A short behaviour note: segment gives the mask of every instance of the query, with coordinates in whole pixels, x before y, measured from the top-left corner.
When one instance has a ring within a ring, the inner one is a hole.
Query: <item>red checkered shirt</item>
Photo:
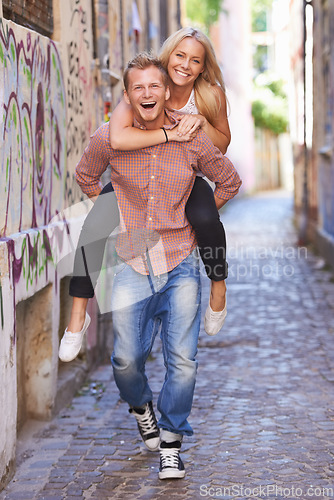
[[[146,259],[148,254],[154,275],[160,275],[173,269],[188,256],[196,245],[194,233],[185,215],[185,206],[192,189],[197,172],[201,172],[216,184],[215,195],[227,201],[236,195],[241,184],[240,177],[231,162],[213,144],[206,134],[200,130],[192,141],[182,143],[173,141],[138,150],[126,151],[115,150],[110,146],[109,131],[109,123],[105,123],[93,134],[76,169],[76,180],[85,194],[91,195],[103,188],[99,178],[109,165],[111,166],[111,181],[118,201],[121,217],[120,232],[117,238],[116,247],[118,255],[125,260],[139,273],[148,275],[149,271]],[[166,129],[176,126],[180,116],[165,110],[172,125],[165,125]]]

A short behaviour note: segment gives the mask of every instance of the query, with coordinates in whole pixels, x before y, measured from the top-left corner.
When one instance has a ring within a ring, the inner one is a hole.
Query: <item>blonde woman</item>
[[[207,36],[197,29],[188,27],[181,29],[169,37],[162,46],[159,57],[168,73],[169,79],[170,97],[166,104],[168,108],[179,111],[183,115],[178,126],[171,130],[143,130],[133,127],[133,114],[131,108],[123,99],[113,111],[110,121],[110,133],[111,145],[114,149],[131,150],[149,147],[168,141],[187,141],[193,138],[200,127],[207,134],[215,145],[225,154],[230,141],[230,131],[227,116],[227,110],[224,81],[211,43]],[[117,212],[112,186],[109,182],[100,193],[93,193],[98,197],[93,208],[86,219],[79,241],[75,267],[70,286],[70,294],[73,298],[70,322],[62,340],[59,355],[63,361],[69,361],[75,358],[79,352],[84,334],[89,325],[89,317],[86,311],[87,301],[95,294],[91,271],[95,273],[100,269],[106,240],[118,224],[118,214],[108,219],[105,215]],[[208,276],[211,280],[210,300],[205,314],[204,327],[209,336],[217,334],[222,327],[226,316],[226,288],[225,281],[227,274],[225,231],[220,219],[216,204],[222,205],[222,200],[216,200],[209,184],[198,175],[186,206],[186,215],[195,232],[200,253]],[[96,235],[89,241],[98,240],[91,251],[85,243],[84,233],[91,233],[104,215],[103,235]],[[149,103],[153,108],[155,103]]]

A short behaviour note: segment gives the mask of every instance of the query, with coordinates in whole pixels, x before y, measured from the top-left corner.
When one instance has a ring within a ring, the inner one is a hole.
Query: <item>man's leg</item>
[[[164,383],[158,399],[158,406],[161,416],[158,424],[161,430],[160,461],[159,479],[181,478],[185,475],[183,463],[179,456],[183,435],[191,435],[193,431],[187,420],[191,410],[195,385],[197,366],[196,356],[200,323],[200,290],[199,261],[194,251],[179,266],[169,273],[167,284],[160,294],[158,313],[162,321],[161,333],[166,374]]]
[[[147,276],[137,273],[127,264],[123,262],[116,266],[113,287],[111,308],[113,316],[114,348],[111,359],[115,381],[120,391],[120,396],[132,406],[138,407],[152,400],[152,393],[147,381],[145,370],[145,362],[151,350],[156,333],[154,321],[149,321],[148,315],[153,297],[151,287]],[[142,328],[142,320],[148,323],[146,328]]]
[[[152,348],[158,325],[153,318],[156,298],[152,293],[149,277],[138,274],[128,265],[124,263],[116,267],[116,274],[113,286],[113,297],[112,301],[114,340],[114,350],[111,358],[115,381],[122,397],[130,406],[130,412],[135,416],[140,433],[147,448],[152,451],[157,450],[160,442],[158,429],[152,403],[152,392],[149,386],[145,370],[145,363]]]

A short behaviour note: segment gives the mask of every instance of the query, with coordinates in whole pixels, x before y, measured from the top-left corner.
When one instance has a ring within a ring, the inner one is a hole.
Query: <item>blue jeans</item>
[[[164,276],[142,275],[136,272],[124,262],[116,266],[112,298],[114,341],[114,351],[111,358],[115,380],[123,400],[132,406],[139,407],[152,400],[152,394],[145,371],[145,363],[151,351],[156,334],[160,332],[162,341],[164,362],[166,370],[164,382],[158,398],[158,410],[162,414],[158,424],[160,428],[177,434],[191,435],[193,431],[187,420],[191,410],[197,369],[196,355],[200,325],[200,280],[198,252],[195,250],[174,269]]]

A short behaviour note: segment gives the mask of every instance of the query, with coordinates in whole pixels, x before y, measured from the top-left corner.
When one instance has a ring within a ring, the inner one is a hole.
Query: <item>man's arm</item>
[[[212,181],[216,183],[216,187],[214,194],[217,207],[219,209],[230,199],[234,197],[238,192],[242,182],[235,168],[229,159],[222,154],[219,149],[215,147],[209,138],[203,133],[199,132],[198,139],[201,143],[201,147],[198,159],[198,169]],[[196,141],[197,137],[193,140]]]
[[[94,200],[99,194],[102,188],[100,177],[109,165],[111,152],[112,150],[109,143],[109,123],[103,125],[92,135],[88,144],[79,162],[76,167],[76,179],[82,190],[86,195]]]

